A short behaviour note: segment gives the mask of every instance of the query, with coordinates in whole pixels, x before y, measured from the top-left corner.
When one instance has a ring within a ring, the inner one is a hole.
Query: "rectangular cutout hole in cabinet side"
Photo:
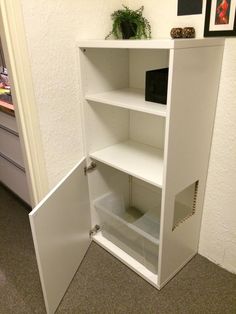
[[[183,190],[177,194],[175,198],[174,209],[174,216],[172,230],[173,231],[188,219],[195,214],[196,210],[197,197],[198,193],[199,181],[196,181]]]

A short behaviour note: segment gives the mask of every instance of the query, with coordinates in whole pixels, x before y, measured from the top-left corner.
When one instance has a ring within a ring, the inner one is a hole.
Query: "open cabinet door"
[[[32,211],[29,215],[36,255],[40,276],[47,312],[51,314],[55,312],[71,281],[87,250],[90,243],[89,232],[91,225],[89,200],[88,183],[87,178],[84,174],[85,160],[83,158],[70,172]]]

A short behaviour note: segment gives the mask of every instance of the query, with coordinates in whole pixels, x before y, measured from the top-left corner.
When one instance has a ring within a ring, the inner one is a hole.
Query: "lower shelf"
[[[104,237],[101,232],[100,232],[93,236],[93,241],[100,245],[102,247],[122,262],[131,269],[138,274],[156,288],[159,289],[161,288],[157,285],[158,280],[158,276],[149,270],[135,259],[128,254],[113,243],[109,240]]]

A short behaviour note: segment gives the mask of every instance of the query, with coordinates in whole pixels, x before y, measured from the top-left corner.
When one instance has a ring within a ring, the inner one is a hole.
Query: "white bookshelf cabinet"
[[[30,219],[39,269],[47,312],[54,313],[67,288],[84,256],[91,241],[95,241],[158,289],[162,287],[197,253],[203,202],[219,83],[224,45],[224,39],[205,39],[167,40],[99,40],[78,42],[78,50],[80,86],[83,96],[81,103],[83,122],[85,156],[71,171],[30,214]],[[167,105],[144,101],[145,71],[169,67]]]

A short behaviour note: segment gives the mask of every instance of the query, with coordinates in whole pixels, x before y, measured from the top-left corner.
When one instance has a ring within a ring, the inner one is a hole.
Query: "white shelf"
[[[132,257],[117,246],[107,239],[106,239],[100,232],[93,236],[93,240],[118,259],[130,268],[137,273],[155,287],[158,288],[160,287],[157,285],[158,277],[157,275],[153,273],[140,263],[137,261]]]
[[[114,90],[106,92],[93,94],[89,94],[85,96],[86,100],[110,105],[128,109],[147,113],[159,116],[166,117],[166,105],[161,104],[152,102],[145,101],[144,91],[140,89],[131,88],[122,89]]]
[[[147,145],[142,144],[132,141],[127,141],[117,144],[113,145],[103,149],[90,154],[90,157],[131,175],[158,187],[162,187],[163,175],[163,151]]]
[[[142,40],[90,40],[78,41],[78,47],[83,48],[117,48],[138,49],[167,49],[176,48],[174,49],[183,48],[189,48],[207,46],[215,46],[224,45],[224,38],[195,38],[193,39],[179,39],[175,40],[171,39],[164,39]]]

